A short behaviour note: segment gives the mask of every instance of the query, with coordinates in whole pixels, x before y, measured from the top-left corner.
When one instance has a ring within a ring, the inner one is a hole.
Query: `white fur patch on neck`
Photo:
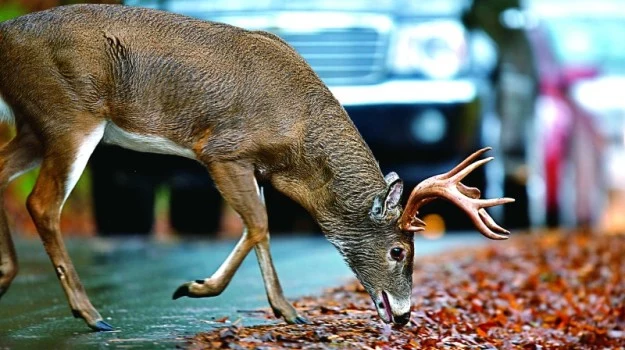
[[[163,137],[152,135],[144,135],[130,132],[123,129],[111,122],[108,122],[106,128],[103,140],[104,143],[116,145],[129,149],[142,152],[156,153],[181,156],[192,159],[196,159],[195,153],[191,150],[183,147]]]

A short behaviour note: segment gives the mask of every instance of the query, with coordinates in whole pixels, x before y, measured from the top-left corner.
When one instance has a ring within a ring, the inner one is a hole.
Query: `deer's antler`
[[[508,238],[509,232],[496,223],[484,208],[514,202],[514,198],[480,199],[480,190],[474,187],[468,187],[460,182],[470,173],[480,166],[493,159],[493,157],[477,160],[482,154],[492,149],[488,147],[475,152],[450,171],[446,173],[428,178],[415,186],[409,198],[403,213],[398,223],[402,230],[412,232],[424,230],[425,223],[416,217],[419,208],[437,197],[445,198],[461,208],[471,219],[481,233],[488,238],[499,240]]]

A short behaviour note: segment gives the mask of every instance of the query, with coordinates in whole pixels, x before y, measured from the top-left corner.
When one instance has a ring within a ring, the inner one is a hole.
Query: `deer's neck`
[[[301,160],[292,173],[278,179],[274,184],[281,190],[304,206],[314,217],[327,235],[366,219],[374,197],[385,190],[386,184],[377,162],[354,125],[341,108],[340,112],[313,119],[309,125],[303,145]]]

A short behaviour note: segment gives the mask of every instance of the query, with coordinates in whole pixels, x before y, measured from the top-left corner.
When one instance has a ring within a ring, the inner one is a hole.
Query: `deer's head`
[[[406,324],[410,318],[413,261],[414,251],[413,240],[414,236],[412,232],[403,232],[398,225],[402,212],[400,203],[403,187],[403,183],[395,173],[390,173],[385,178],[387,187],[371,198],[363,202],[361,206],[365,212],[343,229],[345,232],[339,235],[327,237],[335,245],[371,297],[382,320],[388,323]]]
[[[445,198],[457,205],[467,213],[481,233],[490,239],[507,239],[509,232],[497,225],[483,208],[511,202],[511,198],[489,199],[479,199],[481,193],[478,189],[463,185],[460,181],[474,169],[491,159],[476,160],[488,149],[483,149],[473,154],[458,166],[447,173],[426,179],[414,188],[403,211],[400,202],[403,185],[397,174],[391,173],[385,176],[386,188],[362,206],[367,210],[366,215],[359,215],[357,222],[351,222],[352,227],[344,228],[347,233],[327,237],[339,250],[373,300],[379,315],[385,322],[403,325],[409,321],[410,317],[414,249],[413,242],[414,233],[424,229],[425,224],[416,217],[421,206],[437,197]]]

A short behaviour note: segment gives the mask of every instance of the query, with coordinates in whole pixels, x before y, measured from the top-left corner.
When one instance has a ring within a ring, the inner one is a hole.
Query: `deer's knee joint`
[[[10,259],[5,262],[1,265],[0,266],[0,286],[2,286],[3,282],[8,280],[7,284],[8,283],[14,279],[17,274],[19,269],[17,263],[14,259]]]
[[[45,209],[45,207],[38,198],[31,193],[32,194],[28,196],[26,204],[27,208],[29,212],[32,217],[38,217],[43,216]]]
[[[268,230],[265,226],[261,228],[257,227],[253,229],[249,229],[247,233],[247,239],[253,243],[254,244],[256,244],[260,242],[266,238],[268,234]]]
[[[31,193],[27,200],[27,208],[37,227],[43,227],[48,229],[52,228],[52,227],[57,216],[57,211],[48,204],[43,201],[39,196],[34,195]]]

